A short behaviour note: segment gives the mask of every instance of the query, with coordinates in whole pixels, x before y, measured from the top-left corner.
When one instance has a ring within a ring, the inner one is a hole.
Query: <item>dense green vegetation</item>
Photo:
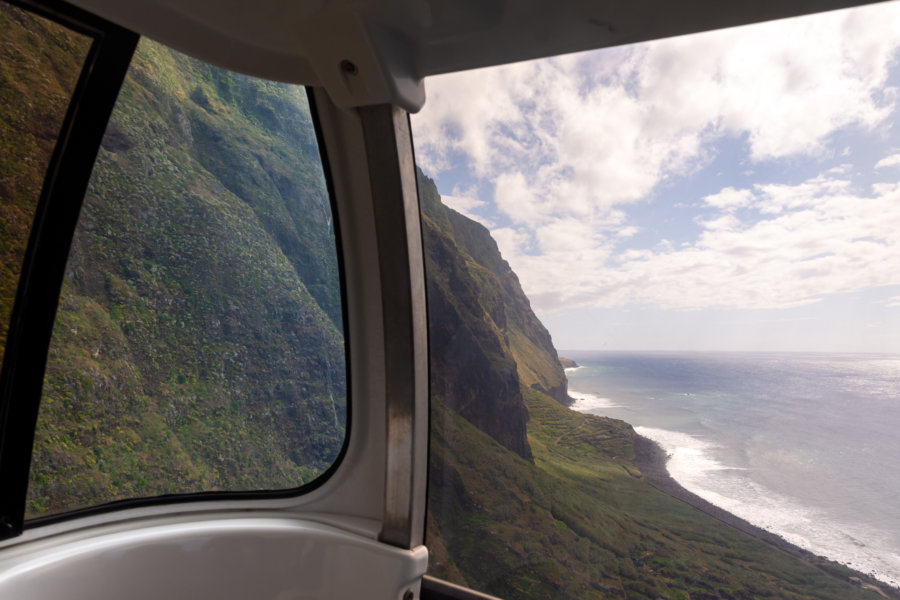
[[[0,113],[0,238],[0,362],[4,352],[9,322],[29,232],[46,170],[67,108],[69,98],[80,74],[82,62],[90,46],[91,40],[44,19],[29,14],[6,3],[0,3],[0,104],[5,108]]]
[[[186,492],[291,488],[312,480],[334,461],[342,444],[346,411],[345,372],[337,264],[329,203],[304,89],[226,73],[145,40],[139,46],[101,146],[71,251],[50,350],[31,471],[29,514],[34,516],[127,498]]]
[[[546,332],[531,312],[517,280],[483,227],[442,206],[433,183],[420,175],[428,277],[432,351],[432,414],[427,543],[431,552],[430,573],[504,598],[663,598],[680,599],[763,598],[874,598],[878,595],[849,583],[849,577],[862,576],[845,567],[798,552],[789,553],[731,527],[652,486],[635,463],[635,432],[626,422],[576,413],[548,394],[554,387],[539,382],[558,381],[562,370]],[[492,368],[490,373],[464,376],[458,365],[470,363],[460,352],[475,354]],[[509,377],[518,378],[521,386],[510,390]],[[509,441],[518,440],[518,427],[526,448]]]

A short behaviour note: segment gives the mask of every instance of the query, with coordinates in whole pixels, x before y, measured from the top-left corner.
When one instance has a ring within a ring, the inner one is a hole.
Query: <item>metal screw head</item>
[[[349,60],[345,60],[341,61],[340,66],[341,70],[345,73],[352,75],[358,74],[358,68],[356,64]]]

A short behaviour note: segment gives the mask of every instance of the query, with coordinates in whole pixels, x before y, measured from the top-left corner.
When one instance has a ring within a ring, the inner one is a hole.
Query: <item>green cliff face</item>
[[[30,15],[5,3],[0,3],[0,103],[3,109],[0,113],[0,302],[0,362],[4,352],[8,327],[29,233],[46,171],[67,108],[70,95],[78,79],[82,62],[90,47],[90,40],[42,18]]]
[[[481,322],[496,331],[503,352],[516,362],[519,380],[523,384],[551,396],[561,403],[568,404],[567,382],[549,333],[532,311],[529,300],[523,292],[517,277],[500,253],[496,243],[484,226],[442,205],[434,183],[419,171],[420,194],[426,224],[425,231],[426,245],[429,252],[432,239],[448,240],[455,245],[462,264],[475,286],[483,318]],[[439,282],[445,273],[431,277],[430,282]],[[457,290],[441,288],[452,293]]]
[[[31,471],[30,517],[126,498],[201,491],[293,488],[314,478],[334,461],[342,445],[346,415],[346,388],[338,273],[329,202],[304,90],[223,72],[145,40],[140,43],[99,152],[69,259],[49,356]]]
[[[442,402],[511,451],[528,460],[532,457],[526,435],[527,410],[520,390],[522,384],[552,396],[560,402],[567,402],[566,381],[548,332],[534,315],[515,275],[502,257],[494,240],[483,226],[442,205],[434,183],[419,171],[418,178],[420,199],[423,215],[423,235],[426,259],[432,366],[431,396]]]

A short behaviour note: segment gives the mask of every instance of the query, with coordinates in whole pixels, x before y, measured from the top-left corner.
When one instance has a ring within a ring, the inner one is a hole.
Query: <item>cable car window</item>
[[[0,115],[0,363],[4,353],[8,327],[32,221],[41,191],[41,187],[70,98],[91,45],[91,38],[72,31],[61,25],[4,3],[0,3],[0,102],[4,107]]]
[[[71,249],[50,348],[32,460],[26,517],[41,517],[122,500],[177,494],[293,489],[318,479],[335,463],[343,447],[347,424],[347,388],[340,284],[333,217],[305,89],[220,70],[145,39],[139,45],[102,142]]]
[[[430,575],[504,598],[857,598],[896,595],[900,580],[900,529],[897,427],[900,423],[900,103],[900,6],[897,2],[431,78],[426,106],[412,118],[420,180],[430,326],[432,403],[427,536]]]

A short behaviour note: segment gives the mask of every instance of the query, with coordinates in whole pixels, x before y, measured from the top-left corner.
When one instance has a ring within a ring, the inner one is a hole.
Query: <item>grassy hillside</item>
[[[102,144],[70,255],[48,362],[31,472],[30,517],[125,498],[200,491],[291,488],[313,479],[332,463],[341,447],[346,416],[346,391],[337,266],[330,210],[304,90],[223,72],[144,40],[139,46]]]
[[[848,580],[855,572],[833,563],[812,558],[802,560],[730,527],[649,485],[632,461],[634,432],[629,425],[620,421],[576,413],[535,390],[523,389],[530,416],[528,431],[535,464],[520,459],[440,403],[433,407],[431,469],[427,542],[432,551],[431,574],[506,598],[670,598],[674,599],[751,598],[877,598],[875,594],[852,585]]]
[[[44,19],[29,14],[5,3],[0,4],[0,103],[4,108],[0,113],[0,232],[0,362],[3,356],[10,317],[28,237],[47,167],[73,90],[80,74],[82,61],[87,54],[91,40]]]

